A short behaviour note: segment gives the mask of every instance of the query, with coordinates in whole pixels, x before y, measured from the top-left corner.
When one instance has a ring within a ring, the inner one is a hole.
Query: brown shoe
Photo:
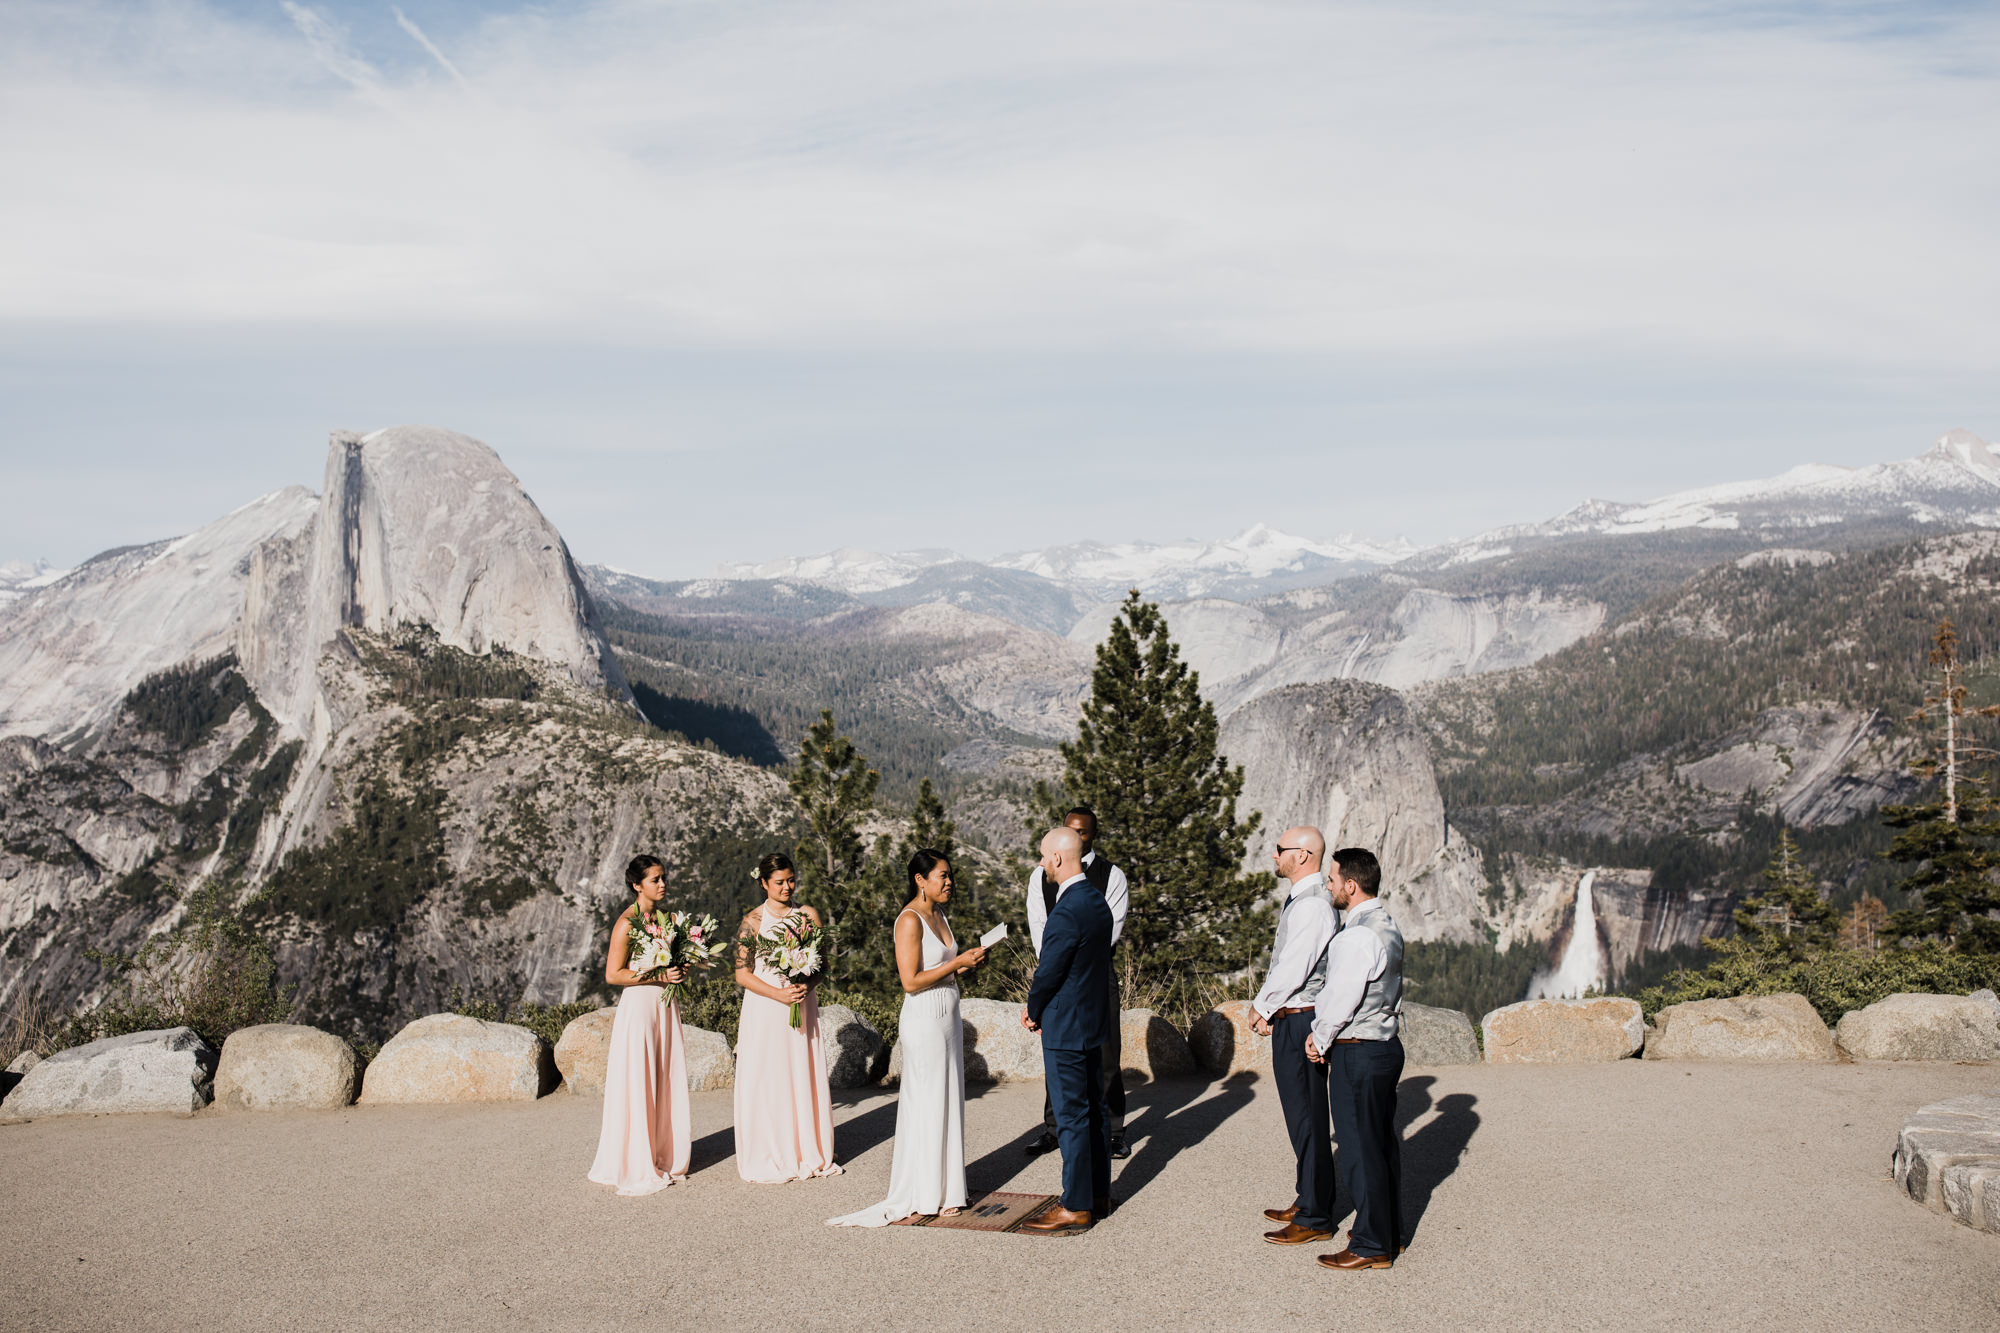
[[[1093,1215],[1087,1211],[1072,1211],[1058,1205],[1049,1208],[1032,1220],[1020,1226],[1017,1231],[1024,1234],[1041,1235],[1067,1235],[1080,1233],[1093,1225]]]
[[[1294,1245],[1314,1241],[1330,1239],[1333,1233],[1327,1230],[1311,1228],[1294,1222],[1288,1222],[1281,1230],[1264,1233],[1264,1239],[1269,1243],[1280,1245]]]
[[[1350,1249],[1335,1254],[1318,1256],[1317,1262],[1322,1267],[1339,1270],[1384,1269],[1393,1267],[1393,1259],[1388,1256],[1365,1256],[1356,1254]]]
[[[1271,1221],[1283,1224],[1292,1222],[1298,1211],[1297,1205],[1280,1209],[1265,1209],[1262,1214]]]

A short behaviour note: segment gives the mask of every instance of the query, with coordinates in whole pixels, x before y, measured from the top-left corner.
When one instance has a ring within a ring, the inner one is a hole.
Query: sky
[[[532,5],[435,0],[0,0],[0,558],[73,563],[100,549],[179,534],[282,484],[320,484],[328,431],[424,422],[492,444],[582,558],[671,579],[730,562],[851,547],[949,547],[977,557],[1062,542],[1222,537],[1259,521],[1309,537],[1348,531],[1425,543],[1554,514],[1588,497],[1634,500],[1816,461],[1856,465],[1917,454],[1952,426],[1999,436],[2000,8],[1983,4],[1318,3],[1311,0],[878,0],[556,0]]]

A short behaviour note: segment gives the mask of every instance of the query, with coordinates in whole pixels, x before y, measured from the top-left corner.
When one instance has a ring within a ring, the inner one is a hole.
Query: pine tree
[[[1131,895],[1123,936],[1131,969],[1144,981],[1172,984],[1250,966],[1264,940],[1270,919],[1263,881],[1242,875],[1247,841],[1261,822],[1256,812],[1239,822],[1235,806],[1245,778],[1217,750],[1218,725],[1213,706],[1198,693],[1198,675],[1183,662],[1158,607],[1132,590],[1097,651],[1090,698],[1084,705],[1076,741],[1060,746],[1065,762],[1064,797],[1092,806],[1099,822],[1096,848],[1124,870]],[[1038,789],[1054,823],[1061,819],[1059,805],[1045,787]]]
[[[1734,914],[1740,936],[1773,957],[1801,958],[1832,942],[1836,911],[1820,897],[1816,881],[1800,860],[1799,849],[1788,829],[1781,829],[1779,846],[1763,876],[1769,887],[1758,895],[1746,899]]]
[[[837,728],[831,710],[822,710],[820,721],[810,727],[788,783],[804,818],[806,830],[798,849],[799,901],[817,906],[836,936],[828,971],[828,982],[849,980],[851,947],[844,947],[847,939],[860,940],[866,924],[865,899],[869,897],[868,850],[860,831],[863,818],[870,812],[880,777]]]
[[[1942,800],[1923,804],[1888,806],[1882,811],[1885,824],[1900,831],[1884,856],[1892,860],[1916,863],[1916,869],[1896,886],[1916,898],[1915,904],[1890,915],[1886,936],[1903,941],[1936,940],[1958,953],[2000,954],[2000,890],[1991,877],[2000,864],[1993,842],[2000,837],[2000,812],[1983,782],[1966,771],[1970,760],[1992,757],[1992,752],[1970,744],[1965,735],[1967,717],[2000,715],[2000,708],[1967,708],[1955,627],[1946,619],[1935,634],[1930,659],[1939,684],[1912,721],[1942,719],[1943,733],[1931,755],[1912,769],[1942,779]]]
[[[912,813],[905,858],[919,849],[928,848],[937,852],[948,861],[956,862],[955,826],[930,779],[922,779]]]
[[[1855,952],[1873,953],[1879,947],[1888,917],[1887,910],[1881,899],[1871,894],[1864,894],[1843,918],[1839,933],[1838,942],[1841,948]]]

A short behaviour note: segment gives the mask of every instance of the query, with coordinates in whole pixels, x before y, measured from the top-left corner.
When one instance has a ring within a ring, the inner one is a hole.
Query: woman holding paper
[[[949,862],[937,852],[925,848],[913,854],[907,868],[914,897],[896,919],[894,935],[898,970],[905,994],[898,1025],[902,1062],[889,1194],[881,1204],[829,1221],[828,1225],[877,1227],[917,1214],[955,1213],[965,1205],[963,1046],[956,975],[978,965],[987,955],[983,946],[961,953],[942,908],[950,899],[953,886]]]

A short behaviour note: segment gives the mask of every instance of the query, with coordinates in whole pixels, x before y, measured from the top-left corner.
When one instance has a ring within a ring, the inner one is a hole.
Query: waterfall
[[[1538,973],[1529,989],[1528,998],[1574,998],[1601,984],[1603,963],[1594,911],[1593,894],[1594,870],[1584,873],[1577,887],[1572,933],[1559,964],[1553,972]]]

